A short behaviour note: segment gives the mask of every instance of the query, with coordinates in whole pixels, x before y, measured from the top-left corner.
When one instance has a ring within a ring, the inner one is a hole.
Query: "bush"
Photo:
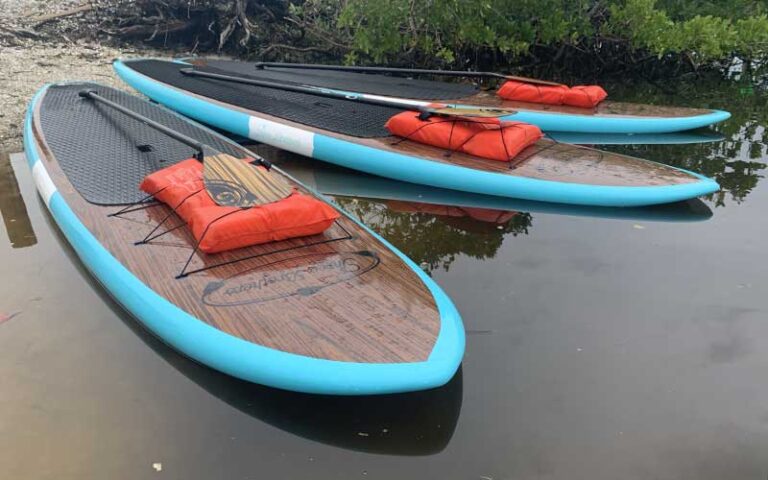
[[[347,61],[451,66],[457,67],[487,63],[509,63],[547,53],[549,58],[578,55],[600,56],[604,59],[630,63],[649,55],[686,64],[694,69],[737,57],[762,60],[768,51],[768,20],[763,2],[736,0],[713,2],[692,1],[618,0],[349,0],[338,11],[335,34],[341,33],[347,37]],[[310,0],[304,3],[316,6],[335,0]],[[739,12],[743,17],[734,17],[733,12]],[[300,16],[302,6],[295,12]]]
[[[225,51],[269,60],[338,61],[343,58],[348,63],[381,63],[443,68],[505,68],[513,64],[556,66],[560,71],[594,72],[642,66],[643,70],[654,70],[659,64],[676,70],[683,66],[698,70],[702,66],[716,66],[736,57],[764,62],[768,50],[768,2],[751,0],[99,0],[99,8],[85,14],[79,32],[65,29],[53,33],[52,38],[104,34],[127,41],[153,41],[164,45],[185,44],[197,51]],[[645,69],[645,62],[656,61],[651,69]]]

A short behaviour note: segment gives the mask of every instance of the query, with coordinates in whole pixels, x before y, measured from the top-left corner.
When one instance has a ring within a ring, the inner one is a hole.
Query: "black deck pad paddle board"
[[[388,75],[311,69],[282,69],[275,67],[256,69],[254,63],[230,60],[208,59],[188,59],[189,63],[204,65],[242,75],[248,75],[263,80],[311,85],[348,91],[406,98],[422,100],[439,99],[453,99],[471,96],[480,90],[472,84],[443,81],[437,81]]]
[[[155,106],[135,96],[93,84],[51,86],[46,95],[46,108],[41,111],[40,120],[48,145],[55,151],[58,162],[72,184],[88,202],[103,205],[115,205],[135,203],[147,196],[137,188],[146,175],[192,157],[195,150],[111,108],[80,97],[78,93],[83,90],[93,90],[103,97],[202,142],[230,155],[241,156],[239,152],[219,137],[184,120],[164,108]],[[84,148],[80,139],[84,136],[89,139],[88,148]],[[72,136],[74,128],[86,133]]]
[[[388,119],[403,110],[398,109],[329,98],[321,96],[242,84],[206,78],[188,76],[179,72],[183,68],[188,68],[181,64],[171,62],[154,60],[138,60],[130,62],[132,69],[153,79],[204,97],[251,110],[257,111],[302,124],[352,136],[365,138],[390,136],[384,126]],[[233,72],[208,67],[199,68],[199,71],[231,75]]]

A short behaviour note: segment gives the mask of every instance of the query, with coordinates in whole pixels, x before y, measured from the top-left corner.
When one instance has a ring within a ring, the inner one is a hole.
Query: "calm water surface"
[[[12,479],[264,479],[393,479],[725,479],[764,479],[768,473],[768,264],[766,98],[757,87],[701,83],[681,86],[673,96],[656,87],[614,88],[616,98],[726,107],[735,117],[706,134],[721,134],[724,140],[698,144],[609,146],[605,148],[690,168],[718,178],[725,190],[702,201],[651,209],[581,209],[460,194],[397,183],[327,167],[289,155],[270,152],[289,171],[328,194],[423,265],[456,302],[468,331],[466,356],[460,374],[445,388],[413,394],[373,398],[331,398],[282,392],[237,381],[186,360],[143,331],[85,272],[36,197],[29,171],[20,158],[0,160],[0,262],[0,477]]]

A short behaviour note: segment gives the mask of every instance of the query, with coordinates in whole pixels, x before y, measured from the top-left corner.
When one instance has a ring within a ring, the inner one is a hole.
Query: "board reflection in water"
[[[247,143],[248,148],[262,155],[307,185],[324,194],[332,196],[346,211],[355,215],[418,263],[429,273],[437,269],[448,270],[459,254],[479,259],[494,258],[505,238],[526,235],[532,230],[536,213],[641,221],[690,222],[708,220],[712,215],[712,210],[699,199],[648,207],[620,208],[579,206],[522,200],[460,192],[402,182],[366,174],[331,165],[266,145]]]
[[[276,389],[240,380],[204,366],[172,350],[140,325],[94,285],[94,288],[120,319],[155,352],[177,370],[212,395],[253,418],[300,437],[340,448],[368,453],[410,456],[432,455],[444,450],[452,438],[460,414],[463,394],[462,371],[461,366],[450,382],[440,388],[400,394],[361,396],[341,396],[306,394]]]
[[[37,239],[31,224],[18,184],[11,162],[10,155],[5,153],[0,153],[0,216],[2,216],[9,242],[13,248],[23,248],[37,244]]]
[[[604,145],[636,145],[640,144],[651,145],[677,145],[719,142],[725,139],[724,135],[708,129],[700,129],[673,133],[659,134],[627,134],[560,132],[547,132],[547,137],[558,142],[589,146]]]

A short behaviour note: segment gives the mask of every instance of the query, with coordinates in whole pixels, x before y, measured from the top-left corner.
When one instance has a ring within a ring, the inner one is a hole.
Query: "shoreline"
[[[79,39],[65,33],[69,29],[81,24],[82,18],[78,15],[55,17],[60,13],[81,5],[81,0],[62,0],[58,2],[47,0],[0,0],[0,71],[4,75],[0,88],[0,152],[17,152],[22,150],[23,119],[29,101],[37,90],[47,83],[66,81],[85,80],[94,81],[123,90],[133,91],[118,79],[112,70],[111,63],[116,57],[146,55],[165,57],[175,54],[173,48],[165,52],[133,43],[107,45],[96,40]],[[49,20],[41,21],[48,16]]]
[[[96,81],[115,88],[132,91],[128,86],[120,81],[112,70],[112,60],[117,57],[144,54],[155,56],[167,56],[155,50],[132,47],[118,48],[83,42],[74,42],[70,44],[56,44],[34,43],[16,47],[0,47],[0,71],[7,75],[0,91],[0,151],[15,152],[22,150],[22,129],[24,114],[29,100],[37,90],[45,84],[60,81],[85,80]]]

